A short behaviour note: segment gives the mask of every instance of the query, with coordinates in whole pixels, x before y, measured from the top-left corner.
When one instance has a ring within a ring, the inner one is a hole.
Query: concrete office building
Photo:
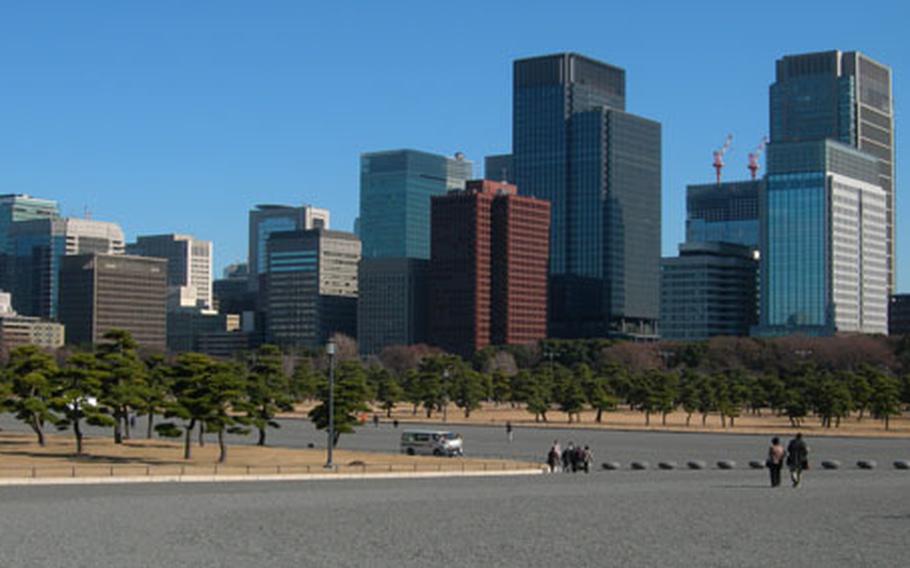
[[[351,233],[321,229],[299,231],[276,232],[270,235],[267,245],[267,270],[265,300],[267,326],[266,331],[267,341],[286,347],[319,347],[335,332],[356,337],[358,282],[358,266],[361,256],[361,242]]]
[[[127,245],[126,254],[149,257],[162,258],[168,260],[168,310],[176,310],[182,308],[197,308],[205,310],[213,310],[212,271],[213,245],[211,241],[200,240],[188,235],[173,234],[139,236],[136,242]]]
[[[60,292],[59,275],[62,258],[66,256],[91,253],[120,254],[124,252],[124,237],[122,229],[115,223],[73,218],[43,218],[12,223],[9,228],[7,246],[8,281],[6,285],[12,293],[14,306],[18,312],[47,319],[58,319],[58,301]]]
[[[570,52],[515,61],[513,77],[513,176],[521,194],[547,200],[552,204],[550,251],[550,335],[558,337],[599,337],[656,338],[660,304],[659,283],[661,224],[661,129],[658,123],[625,112],[626,91],[624,70]]]
[[[432,198],[432,251],[428,300],[428,338],[430,344],[466,357],[491,344],[524,344],[546,338],[547,304],[547,269],[550,210],[547,201],[518,195],[514,185],[486,180],[468,182],[467,189]]]
[[[896,204],[894,150],[894,112],[891,69],[861,53],[832,51],[785,56],[776,62],[776,82],[770,86],[770,137],[772,143],[816,141],[826,139],[835,140],[862,150],[876,159],[876,179],[871,181],[884,191],[886,208],[886,265],[889,292],[894,292],[896,285]]]
[[[60,320],[66,326],[67,344],[74,345],[94,344],[102,340],[105,333],[113,329],[122,329],[130,332],[141,347],[164,352],[166,344],[167,260],[136,256],[93,253],[63,257],[60,273]]]
[[[764,185],[764,179],[693,185],[687,186],[686,199],[687,212],[686,225],[686,243],[700,243],[711,242],[735,244],[755,248],[759,247],[759,204]]]
[[[378,354],[386,347],[394,345],[411,345],[426,342],[427,310],[427,284],[429,261],[420,259],[402,258],[362,259],[359,266],[358,286],[359,290],[357,334],[359,350],[364,355]]]
[[[755,249],[748,246],[719,242],[689,242],[679,245],[679,257],[663,258],[661,268],[661,311],[660,330],[662,339],[677,340],[703,340],[716,336],[746,336],[758,320],[757,289],[757,273],[758,263]]]
[[[879,185],[879,159],[832,139],[817,142],[773,143],[767,149],[767,187],[762,202],[761,317],[757,335],[777,335],[793,333],[824,335],[842,332],[888,333],[887,194]]]
[[[24,345],[34,345],[45,349],[52,350],[62,347],[65,339],[64,326],[58,323],[48,321],[35,317],[21,316],[12,308],[11,297],[10,293],[0,292],[0,346],[7,354],[11,349]]]
[[[293,206],[262,204],[257,206],[249,212],[249,240],[248,265],[249,277],[248,284],[251,291],[259,290],[260,283],[260,276],[267,272],[266,246],[269,237],[273,232],[286,231],[306,230],[319,228],[330,229],[330,214],[328,210],[313,207],[309,205]]]
[[[462,189],[472,173],[472,164],[459,153],[454,158],[413,150],[405,149],[362,154],[361,158],[359,222],[364,258],[407,258],[428,259],[430,255],[430,198],[454,189]]]

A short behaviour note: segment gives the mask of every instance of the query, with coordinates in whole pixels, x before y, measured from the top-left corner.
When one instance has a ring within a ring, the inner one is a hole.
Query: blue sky
[[[909,179],[903,100],[910,70],[910,3],[902,1],[628,2],[479,2],[233,1],[187,2],[160,0],[153,2],[79,1],[4,3],[0,18],[0,193],[23,192],[59,200],[65,214],[120,222],[130,239],[141,233],[184,232],[215,241],[217,267],[246,258],[247,210],[256,203],[310,203],[331,209],[333,228],[350,230],[358,207],[358,159],[361,152],[407,147],[442,153],[465,152],[480,176],[484,155],[511,150],[511,63],[514,58],[572,50],[627,69],[628,110],[663,124],[663,253],[673,255],[684,234],[684,185],[712,180],[711,152],[731,132],[735,137],[725,179],[746,178],[747,154],[767,132],[767,89],[773,78],[775,59],[785,54],[831,49],[860,50],[893,67],[896,98],[899,288],[910,291],[910,227],[905,222],[910,201],[903,197],[904,180]]]

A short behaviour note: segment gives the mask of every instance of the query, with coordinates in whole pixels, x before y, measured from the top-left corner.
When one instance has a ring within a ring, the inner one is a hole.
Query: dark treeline
[[[524,409],[537,421],[548,421],[553,410],[564,413],[570,423],[581,420],[582,411],[593,409],[597,423],[608,419],[604,414],[622,407],[641,412],[645,425],[679,410],[704,424],[711,418],[730,428],[741,414],[769,412],[788,417],[794,428],[813,418],[825,427],[838,427],[843,419],[880,419],[885,429],[910,401],[910,340],[866,336],[764,340],[731,337],[691,343],[636,343],[601,340],[548,340],[529,346],[484,349],[469,362],[426,346],[390,346],[377,357],[360,360],[354,340],[338,336],[335,402],[336,437],[353,431],[362,414],[375,408],[389,416],[397,405],[407,404],[412,415],[430,417],[453,404],[467,417],[484,402]],[[278,427],[275,417],[304,401],[317,401],[308,415],[319,429],[328,426],[326,356],[321,350],[287,354],[270,344],[226,362],[193,352],[174,356],[142,355],[128,332],[112,331],[93,349],[51,354],[29,345],[11,350],[0,375],[0,407],[30,427],[43,446],[46,429],[72,430],[77,455],[83,453],[83,427],[87,424],[110,428],[115,444],[138,434],[131,431],[131,416],[147,416],[147,430],[139,436],[183,438],[184,457],[190,459],[194,434],[201,445],[206,433],[218,439],[221,462],[226,459],[225,433],[255,433],[260,445],[266,445],[268,429]]]

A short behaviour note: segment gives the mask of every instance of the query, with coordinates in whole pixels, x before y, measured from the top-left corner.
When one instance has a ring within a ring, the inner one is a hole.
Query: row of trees
[[[836,427],[853,412],[860,421],[867,415],[883,420],[885,428],[910,400],[910,374],[896,375],[890,366],[874,362],[883,356],[867,346],[866,354],[819,358],[814,353],[827,351],[824,344],[803,345],[790,359],[779,345],[773,347],[781,358],[775,362],[755,353],[755,343],[683,344],[675,347],[599,341],[543,342],[540,346],[481,351],[471,363],[426,347],[391,348],[374,361],[362,362],[352,341],[337,337],[340,346],[335,396],[336,445],[341,434],[352,432],[360,416],[374,406],[390,416],[397,404],[409,404],[414,415],[421,411],[428,418],[454,404],[468,417],[485,401],[525,408],[538,421],[546,421],[552,409],[566,413],[569,423],[581,420],[582,410],[594,409],[596,422],[604,421],[604,414],[622,406],[640,411],[647,425],[656,414],[664,424],[671,411],[684,410],[688,426],[695,414],[705,423],[710,415],[718,415],[724,428],[744,413],[775,412],[799,427],[809,416],[816,416],[824,427]],[[257,432],[259,445],[266,445],[268,428],[279,426],[274,417],[304,400],[318,400],[308,415],[319,429],[328,424],[326,358],[321,352],[293,359],[270,345],[228,362],[189,352],[169,359],[159,355],[139,356],[136,343],[127,332],[111,331],[95,349],[55,356],[28,345],[13,350],[0,377],[0,407],[31,427],[42,446],[46,426],[74,432],[77,454],[82,454],[84,424],[111,428],[115,444],[130,436],[130,416],[147,416],[147,436],[183,437],[185,459],[190,457],[193,432],[217,435],[221,462],[226,458],[225,433]]]
[[[191,434],[197,430],[202,444],[204,432],[217,435],[222,463],[226,458],[225,434],[258,431],[258,443],[265,446],[267,429],[279,426],[274,417],[280,412],[291,410],[306,390],[319,390],[319,376],[305,365],[292,376],[299,382],[294,384],[285,369],[282,353],[273,346],[264,346],[242,361],[219,361],[198,353],[184,353],[171,360],[155,355],[143,359],[138,355],[136,343],[126,331],[110,331],[94,351],[72,353],[59,362],[50,354],[34,346],[22,346],[11,351],[0,381],[0,408],[12,414],[32,429],[40,445],[45,445],[45,428],[49,426],[62,430],[71,429],[75,438],[76,454],[83,454],[83,426],[111,427],[114,443],[119,444],[130,435],[131,415],[147,417],[147,436],[184,437],[184,458],[191,458]],[[165,421],[155,425],[156,416],[163,416]]]

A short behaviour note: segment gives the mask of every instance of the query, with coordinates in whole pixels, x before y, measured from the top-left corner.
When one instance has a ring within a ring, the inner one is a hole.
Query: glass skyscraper
[[[465,183],[472,175],[472,163],[458,153],[454,158],[413,150],[406,149],[362,154],[361,159],[360,196],[360,236],[363,242],[363,258],[405,258],[430,259],[430,200],[432,196],[443,195],[452,189],[464,189]]]
[[[837,332],[887,333],[887,195],[879,185],[879,162],[875,157],[833,140],[773,144],[768,146],[767,189],[762,199],[761,320],[757,335],[778,335],[799,332],[823,336]]]
[[[564,53],[519,60],[514,63],[513,90],[513,176],[520,193],[551,202],[550,291],[550,335],[558,337],[622,336],[655,337],[659,308],[661,153],[660,124],[625,112],[625,70],[572,53]]]
[[[57,201],[35,198],[25,194],[7,194],[0,196],[0,254],[5,254],[9,252],[7,243],[11,223],[22,221],[57,218],[59,214]]]
[[[298,206],[274,205],[259,205],[249,212],[249,242],[248,262],[249,274],[248,285],[251,292],[259,289],[260,275],[264,275],[267,271],[266,251],[268,238],[272,233],[284,231],[306,230],[319,228],[330,229],[330,215],[328,210],[313,207],[308,205]]]
[[[894,129],[891,69],[858,52],[829,51],[782,57],[776,64],[776,82],[770,86],[770,137],[772,143],[813,141],[830,139],[855,147],[877,159],[875,183],[885,192],[886,216],[886,259],[889,290],[896,288],[894,265],[896,261],[895,244]]]

